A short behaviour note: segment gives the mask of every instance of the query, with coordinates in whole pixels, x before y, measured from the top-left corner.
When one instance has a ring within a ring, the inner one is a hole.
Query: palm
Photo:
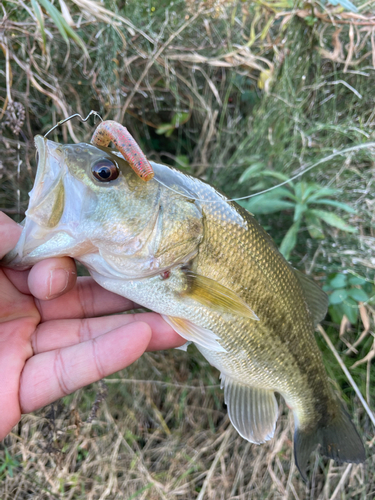
[[[2,324],[0,335],[0,367],[1,379],[7,382],[0,385],[0,402],[6,399],[7,405],[0,404],[0,418],[1,424],[5,428],[11,428],[19,420],[21,412],[19,398],[20,379],[22,371],[28,358],[32,357],[33,351],[31,341],[33,333],[40,319],[39,312],[32,297],[21,293],[8,279],[2,271],[0,271],[0,320]]]

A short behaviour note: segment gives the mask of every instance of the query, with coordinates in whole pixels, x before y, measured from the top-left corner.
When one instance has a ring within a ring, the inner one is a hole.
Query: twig
[[[225,450],[227,443],[232,432],[232,427],[230,427],[226,432],[226,436],[225,436],[212,464],[208,472],[198,497],[197,496],[197,500],[203,500],[206,490],[210,482],[214,472],[217,464]]]
[[[103,381],[108,384],[113,383],[119,383],[150,384],[159,385],[167,387],[181,388],[186,389],[197,389],[202,390],[202,386],[198,385],[197,386],[184,384],[172,383],[156,380],[127,379],[123,378],[104,378]],[[214,384],[210,385],[205,385],[203,389],[214,388],[219,388],[221,384]]]
[[[128,107],[136,92],[138,91],[139,87],[150,68],[165,49],[177,36],[201,14],[202,10],[200,9],[187,21],[175,32],[171,35],[168,39],[159,49],[149,61],[146,66],[131,92],[127,98],[123,107],[121,111],[120,119],[120,123],[122,123],[126,112]]]
[[[363,397],[358,387],[342,360],[322,326],[318,324],[317,328],[330,348],[341,367],[360,400],[365,410],[369,416],[371,421],[375,428],[375,418],[373,413],[369,407],[367,403]]]
[[[348,464],[337,486],[334,491],[329,500],[334,500],[339,492],[341,488],[344,484],[347,476],[351,469],[353,465],[351,462],[350,464]]]
[[[5,99],[3,107],[0,114],[0,120],[2,119],[7,108],[8,104],[12,102],[11,92],[12,80],[12,73],[10,64],[9,59],[9,51],[8,46],[6,43],[4,44],[0,42],[0,47],[2,48],[6,61],[6,83],[7,95]]]
[[[120,437],[121,441],[125,448],[132,457],[132,458],[138,466],[140,471],[147,477],[147,481],[153,485],[157,491],[159,495],[163,500],[167,500],[163,490],[165,488],[162,484],[152,477],[142,459],[141,455],[136,453],[133,449],[128,443],[120,431],[116,423],[108,409],[106,402],[104,400],[104,407],[107,419],[109,420],[118,436]]]

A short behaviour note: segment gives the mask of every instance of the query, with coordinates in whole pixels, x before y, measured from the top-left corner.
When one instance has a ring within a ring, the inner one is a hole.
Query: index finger
[[[40,313],[42,322],[57,319],[70,319],[87,318],[117,313],[142,307],[132,301],[106,290],[99,285],[91,277],[79,277],[74,288],[65,294],[57,298],[48,301],[40,300],[35,300],[37,306]]]

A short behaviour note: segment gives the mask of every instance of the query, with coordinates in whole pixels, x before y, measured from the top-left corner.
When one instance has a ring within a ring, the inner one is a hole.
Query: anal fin
[[[275,396],[273,391],[249,386],[241,383],[227,375],[221,373],[221,385],[224,390],[224,399],[228,409],[228,414],[233,425],[241,436],[251,442],[257,444],[263,443],[269,440],[273,437],[278,416],[278,407]]]

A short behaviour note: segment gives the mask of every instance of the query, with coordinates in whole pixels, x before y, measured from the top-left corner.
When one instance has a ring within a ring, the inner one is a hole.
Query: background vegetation
[[[240,202],[258,217],[293,265],[315,278],[330,296],[330,313],[322,325],[354,379],[353,383],[345,375],[321,334],[316,334],[330,375],[340,389],[366,444],[368,459],[365,466],[337,465],[318,456],[312,456],[309,487],[302,483],[292,461],[292,418],[280,400],[281,415],[274,440],[263,446],[252,445],[239,437],[229,423],[216,371],[194,350],[147,354],[133,366],[102,383],[80,391],[37,414],[25,416],[11,435],[0,445],[0,499],[226,499],[293,498],[297,499],[374,498],[374,425],[352,388],[355,382],[370,407],[374,407],[372,360],[375,354],[373,327],[375,309],[374,168],[375,150],[374,146],[331,156],[341,150],[375,141],[375,18],[373,1],[294,2],[290,0],[248,1],[193,0],[129,1],[53,0],[2,1],[0,29],[0,135],[0,208],[21,221],[35,173],[33,136],[46,133],[53,124],[79,111],[83,117],[92,109],[127,126],[150,159],[172,165],[207,180],[233,198],[260,192],[306,170],[305,174],[279,189]],[[51,138],[61,142],[89,141],[96,124],[74,120],[54,130]],[[312,165],[328,155],[331,159],[308,170]]]

